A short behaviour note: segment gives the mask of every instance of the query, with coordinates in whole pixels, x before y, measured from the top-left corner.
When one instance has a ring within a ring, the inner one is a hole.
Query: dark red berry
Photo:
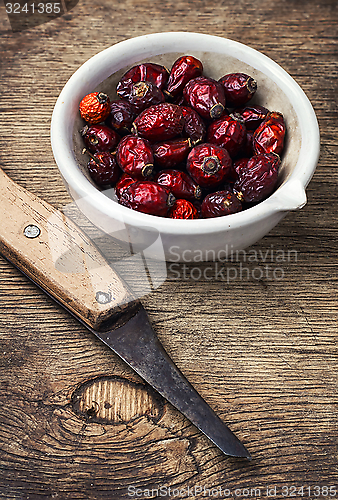
[[[155,85],[162,90],[167,82],[169,74],[168,70],[163,66],[153,63],[141,63],[130,68],[121,78],[117,85],[117,93],[120,98],[128,98],[130,94],[131,90],[132,84],[137,83],[142,81],[146,81],[151,83]]]
[[[286,130],[285,122],[281,113],[277,112],[270,112],[254,132],[253,139],[253,147],[256,154],[263,153],[274,153],[279,154],[282,152],[284,145],[284,141]]]
[[[129,175],[130,174],[123,173],[118,181],[115,186],[115,192],[118,199],[120,199],[122,192],[131,184],[135,182],[137,182],[136,179]]]
[[[246,164],[237,169],[238,178],[234,185],[234,191],[240,200],[246,202],[258,202],[263,200],[273,192],[276,186],[277,182],[280,159],[277,154],[272,153],[270,154],[261,154],[253,156]]]
[[[130,94],[127,100],[131,105],[135,111],[136,114],[138,114],[145,109],[153,105],[159,104],[165,102],[165,97],[161,90],[154,84],[150,82],[144,81],[146,82],[140,81],[142,82],[132,83]]]
[[[120,136],[114,130],[107,126],[103,125],[94,125],[90,126],[86,126],[80,131],[87,149],[92,153],[101,152],[106,152],[113,151],[116,147],[120,139]]]
[[[250,158],[246,157],[242,157],[244,158],[237,159],[237,160],[233,162],[233,168],[237,174],[240,169],[244,166],[246,166]]]
[[[203,120],[197,112],[190,107],[186,106],[181,106],[182,111],[184,119],[183,135],[191,139],[193,146],[203,141],[205,137],[206,133],[206,126]]]
[[[182,162],[185,161],[191,149],[191,143],[190,139],[174,139],[154,144],[152,147],[154,156],[155,164],[162,168],[172,168],[178,165]]]
[[[106,120],[106,124],[115,130],[122,135],[130,134],[131,125],[135,117],[135,113],[131,105],[127,101],[123,100],[115,100],[110,102],[110,114]]]
[[[266,117],[270,110],[262,106],[253,104],[247,106],[235,109],[234,113],[241,116],[248,131],[249,130],[255,130]]]
[[[236,213],[242,211],[242,205],[238,198],[231,191],[223,190],[207,195],[202,202],[201,213],[203,218],[210,218],[223,216]]]
[[[166,216],[170,208],[175,203],[175,197],[167,189],[152,181],[138,181],[133,183],[132,183],[125,189],[122,192],[119,200],[122,205],[137,211],[152,215],[162,216]]]
[[[115,185],[121,175],[121,171],[117,164],[114,154],[107,152],[97,153],[93,154],[87,165],[88,170],[89,174],[92,179],[98,186]]]
[[[178,199],[170,209],[168,213],[168,217],[175,219],[198,219],[199,217],[198,211],[192,203],[185,199]]]
[[[184,124],[183,114],[180,106],[169,103],[162,103],[148,108],[141,112],[134,121],[132,128],[132,132],[145,138],[151,141],[158,142],[177,137],[182,132]]]
[[[154,162],[152,148],[147,140],[133,135],[126,135],[120,142],[117,149],[116,158],[119,165],[122,170],[136,179],[140,180],[150,176],[153,170],[153,164]]]
[[[244,142],[246,131],[245,127],[242,122],[232,115],[230,115],[215,121],[210,124],[207,131],[207,142],[223,147],[228,151],[231,157],[237,156]]]
[[[226,99],[228,106],[233,107],[241,106],[245,104],[252,98],[255,93],[257,89],[257,82],[250,76],[246,74],[242,73],[231,73],[224,76],[218,80],[223,86]]]
[[[204,143],[194,147],[188,155],[187,164],[187,171],[197,184],[204,188],[213,188],[228,180],[232,173],[232,161],[227,150],[214,144]]]
[[[204,76],[200,76],[189,81],[184,88],[183,95],[186,101],[194,110],[200,114],[202,118],[209,119],[216,119],[221,116],[225,108],[225,103],[226,103],[223,86],[215,80]]]
[[[165,92],[172,97],[179,95],[183,90],[188,81],[198,76],[202,75],[203,70],[203,66],[201,61],[194,57],[189,55],[187,56],[183,56],[177,59],[174,63],[171,69]]]
[[[240,151],[239,154],[242,155],[249,157],[253,156],[255,154],[253,146],[253,136],[254,132],[251,130],[246,130],[246,133],[245,138]]]
[[[155,178],[155,181],[159,184],[166,188],[178,199],[180,198],[188,200],[193,201],[201,197],[201,189],[197,183],[186,173],[182,171],[171,169],[161,171]]]
[[[89,124],[96,124],[102,122],[106,119],[109,114],[110,108],[110,100],[107,94],[100,92],[94,92],[86,95],[81,101],[79,106],[81,117]]]

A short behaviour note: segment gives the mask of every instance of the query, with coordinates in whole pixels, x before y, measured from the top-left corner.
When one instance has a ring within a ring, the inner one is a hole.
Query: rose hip
[[[159,167],[164,168],[170,168],[174,167],[178,165],[186,159],[191,149],[191,143],[190,139],[173,139],[171,140],[165,141],[157,143],[152,146],[154,157],[155,162]]]
[[[204,76],[200,76],[189,81],[183,89],[183,95],[188,105],[201,115],[202,118],[209,119],[216,119],[221,116],[225,108],[225,103],[226,103],[224,91],[222,85],[213,79]]]
[[[286,128],[283,116],[280,112],[270,112],[254,132],[253,139],[253,146],[256,154],[263,153],[274,153],[279,154],[283,151]]]
[[[238,173],[238,172],[242,167],[246,166],[250,158],[244,157],[243,158],[237,159],[237,160],[233,162],[233,168],[235,171],[237,175]]]
[[[93,153],[100,152],[106,152],[113,151],[116,147],[120,139],[120,136],[114,130],[107,126],[103,125],[96,125],[88,126],[86,125],[81,131],[82,136],[85,144],[88,150]]]
[[[219,185],[223,182],[226,182],[232,173],[232,161],[227,150],[214,144],[204,143],[194,147],[188,155],[187,164],[187,171],[197,184],[204,188],[212,188]]]
[[[132,131],[134,134],[139,135],[151,141],[158,142],[174,138],[182,132],[184,124],[183,114],[180,106],[169,103],[163,103],[157,105],[151,106],[140,113],[133,122]]]
[[[117,162],[122,171],[132,176],[136,179],[141,180],[151,175],[153,168],[153,162],[154,162],[152,149],[148,141],[142,138],[137,137],[133,135],[126,135],[120,142],[118,146],[116,156]]]
[[[181,93],[184,87],[188,82],[190,80],[198,76],[202,75],[203,70],[203,66],[201,61],[194,57],[189,55],[187,56],[183,56],[177,59],[174,63],[171,69],[165,92],[171,97],[175,97]]]
[[[244,107],[235,109],[234,113],[241,116],[243,120],[247,130],[255,130],[266,117],[270,110],[260,105],[253,104]]]
[[[198,211],[192,203],[185,199],[177,199],[174,204],[170,209],[168,213],[168,217],[175,219],[198,219],[199,217]]]
[[[120,197],[120,202],[122,205],[137,211],[152,215],[163,216],[167,215],[170,207],[175,203],[175,197],[167,189],[152,181],[136,181],[123,190]]]
[[[203,141],[205,137],[206,133],[206,126],[203,120],[197,112],[191,108],[187,106],[181,106],[182,111],[184,119],[183,135],[188,137],[191,139],[193,146]]]
[[[120,199],[121,196],[123,191],[131,184],[135,182],[137,182],[136,179],[129,175],[130,174],[123,173],[119,180],[118,181],[115,186],[115,192],[118,199]]]
[[[199,185],[186,173],[182,171],[171,169],[161,171],[155,178],[155,181],[160,185],[168,189],[177,199],[181,198],[186,200],[193,201],[201,197],[201,189]]]
[[[228,106],[232,107],[241,106],[245,104],[252,98],[255,93],[257,89],[257,82],[250,76],[246,74],[242,73],[231,73],[226,75],[225,75],[219,79],[219,83],[223,86],[226,99]]]
[[[96,124],[104,121],[108,117],[110,110],[110,100],[107,94],[100,92],[95,92],[86,95],[81,101],[79,105],[79,108],[81,116],[88,124]]]
[[[237,156],[244,142],[246,131],[245,127],[241,121],[234,115],[226,116],[215,121],[210,124],[207,131],[207,142],[223,147],[228,151],[231,157]]]
[[[254,155],[246,164],[237,169],[238,178],[234,185],[234,192],[240,201],[249,202],[258,202],[263,200],[273,192],[276,186],[277,182],[280,159],[276,153]]]
[[[254,154],[253,143],[253,136],[254,132],[252,130],[248,130],[247,129],[245,138],[239,154],[242,155],[249,157],[253,156],[255,153]]]
[[[106,121],[107,125],[115,130],[122,135],[130,134],[131,125],[135,117],[135,113],[131,105],[128,101],[122,100],[115,100],[110,102],[110,113]]]
[[[137,83],[142,81],[146,81],[151,83],[155,85],[161,90],[163,89],[168,79],[169,73],[166,67],[153,63],[141,63],[130,68],[121,78],[117,85],[117,93],[120,98],[128,98],[131,90],[132,84]]]
[[[160,89],[154,84],[150,82],[144,81],[146,82],[140,81],[142,82],[133,83],[131,87],[130,95],[127,99],[135,111],[136,114],[138,114],[145,109],[150,106],[162,103],[165,101],[164,95]]]
[[[221,190],[210,194],[205,197],[202,203],[201,212],[203,218],[210,218],[223,216],[236,213],[242,211],[242,205],[238,198],[231,191],[225,190]]]
[[[121,175],[121,171],[116,162],[115,155],[108,152],[104,152],[102,153],[96,153],[92,155],[87,165],[88,171],[92,179],[98,186],[115,185]]]

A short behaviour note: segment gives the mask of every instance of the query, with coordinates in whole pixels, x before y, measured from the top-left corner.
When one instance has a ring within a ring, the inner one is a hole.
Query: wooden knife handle
[[[47,203],[14,182],[0,169],[0,253],[10,261],[36,283],[93,329],[98,330],[109,320],[116,320],[117,324],[124,322],[123,318],[138,308],[139,303],[132,295],[129,289],[86,235],[70,219]]]

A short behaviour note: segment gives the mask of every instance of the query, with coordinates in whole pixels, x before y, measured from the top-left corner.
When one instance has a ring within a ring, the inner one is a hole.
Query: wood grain
[[[225,457],[173,408],[155,395],[134,373],[69,315],[55,304],[7,262],[0,259],[0,498],[38,500],[127,499],[139,487],[144,498],[161,498],[159,488],[171,488],[171,492],[191,488],[189,499],[212,498],[212,488],[230,489],[234,498],[251,498],[259,487],[261,499],[276,487],[276,498],[310,498],[315,498],[314,487],[337,486],[337,425],[337,145],[337,2],[333,0],[279,0],[243,0],[215,3],[210,0],[119,2],[81,0],[67,15],[23,33],[12,33],[1,4],[1,104],[0,165],[11,178],[58,209],[71,202],[60,177],[51,152],[49,132],[51,113],[59,92],[72,73],[88,58],[114,43],[133,36],[160,31],[194,31],[227,37],[247,44],[271,57],[291,74],[306,92],[317,114],[321,133],[321,154],[317,170],[307,190],[308,203],[301,211],[288,214],[264,239],[250,248],[257,252],[257,260],[247,262],[242,254],[237,261],[222,262],[223,272],[215,264],[188,263],[168,269],[168,280],[142,301],[167,352],[200,393],[244,443],[255,459],[249,464]],[[98,242],[103,251],[115,252],[102,237]],[[286,497],[284,487],[298,486],[293,496]],[[321,489],[319,498],[334,498]],[[83,228],[91,235],[92,228],[83,223]],[[286,259],[277,261],[277,252]]]

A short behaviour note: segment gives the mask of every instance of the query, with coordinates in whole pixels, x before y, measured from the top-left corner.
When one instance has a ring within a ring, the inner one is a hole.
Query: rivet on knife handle
[[[1,213],[0,236],[0,252],[29,277],[89,326],[97,330],[107,320],[123,318],[124,314],[129,315],[132,309],[137,309],[138,304],[127,287],[84,233],[58,210],[15,183],[0,168],[0,199]]]

